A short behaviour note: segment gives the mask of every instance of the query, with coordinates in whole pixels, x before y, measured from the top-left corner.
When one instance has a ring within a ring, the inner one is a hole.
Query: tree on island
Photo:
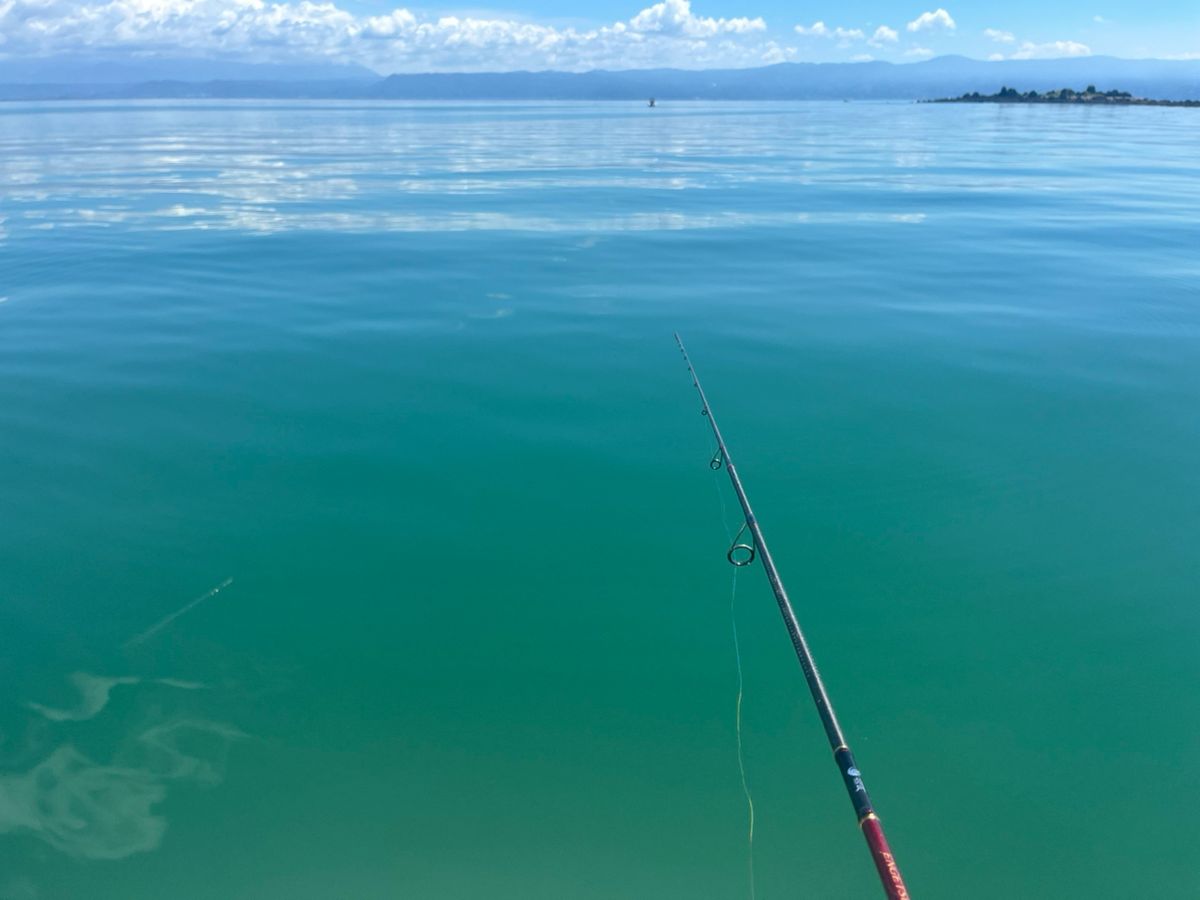
[[[1066,87],[1041,93],[1032,89],[1023,93],[1005,84],[996,94],[982,95],[977,91],[965,93],[959,98],[936,100],[930,102],[970,102],[1105,105],[1132,105],[1200,107],[1200,100],[1157,100],[1135,98],[1130,92],[1113,89],[1103,92],[1098,91],[1094,84],[1089,84],[1084,90],[1079,91]]]

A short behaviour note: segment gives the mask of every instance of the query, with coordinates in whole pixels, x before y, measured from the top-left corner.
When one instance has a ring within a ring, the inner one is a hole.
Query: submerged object
[[[708,420],[718,447],[709,464],[712,469],[726,469],[744,515],[744,521],[727,554],[730,564],[740,567],[750,565],[756,558],[760,559],[775,597],[831,748],[886,894],[892,900],[908,900],[909,894],[883,831],[882,825],[869,798],[862,775],[849,748],[827,692],[750,504],[746,493],[690,358],[679,335],[674,334],[701,401],[701,412]],[[749,530],[750,543],[740,543],[743,534]]]

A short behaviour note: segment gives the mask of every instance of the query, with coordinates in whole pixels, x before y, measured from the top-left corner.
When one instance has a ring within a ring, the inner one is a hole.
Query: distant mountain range
[[[204,83],[214,81],[278,82],[304,82],[350,80],[379,81],[380,74],[362,66],[321,64],[262,64],[195,58],[167,58],[110,60],[101,58],[53,57],[29,59],[0,59],[0,85],[9,88],[15,85],[68,85],[76,88],[133,85],[162,82]]]
[[[978,61],[959,56],[945,56],[918,63],[787,63],[748,69],[704,70],[659,69],[614,71],[399,74],[383,78],[365,67],[318,65],[277,66],[200,60],[162,60],[131,62],[41,60],[0,62],[0,100],[41,99],[242,98],[417,100],[643,100],[652,96],[662,100],[934,99],[972,92],[993,93],[1005,86],[1024,91],[1095,85],[1100,91],[1123,90],[1138,96],[1166,99],[1200,99],[1200,60],[1131,60],[1099,56],[1043,60]]]

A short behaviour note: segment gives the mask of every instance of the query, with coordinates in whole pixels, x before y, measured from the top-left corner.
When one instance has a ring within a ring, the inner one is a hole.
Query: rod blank
[[[675,337],[702,403],[702,414],[707,417],[718,446],[714,459],[722,459],[744,514],[745,524],[753,539],[753,545],[765,571],[843,780],[886,894],[892,900],[908,900],[909,894],[884,834],[881,823],[873,808],[860,771],[849,748],[825,687],[754,513],[732,457],[725,442],[694,367],[679,334],[675,333]]]

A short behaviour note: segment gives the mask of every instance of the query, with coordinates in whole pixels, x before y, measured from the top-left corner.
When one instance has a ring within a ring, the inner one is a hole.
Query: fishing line
[[[736,728],[737,756],[742,789],[748,806],[748,869],[751,900],[755,900],[754,840],[755,810],[751,791],[748,783],[743,750],[742,727],[742,709],[744,694],[744,682],[736,615],[737,567],[733,567],[730,612],[737,673]]]
[[[742,709],[744,697],[744,678],[736,614],[737,574],[739,566],[734,566],[731,586],[730,617],[737,676],[737,692],[735,712],[735,726],[737,757],[740,781],[747,805],[748,816],[747,859],[750,893],[750,900],[755,900],[754,843],[755,810],[752,795],[747,778],[743,747],[742,720]],[[729,524],[727,504],[722,489],[719,473],[720,466],[709,465],[712,471],[714,488],[719,502],[721,523],[731,544],[734,540],[732,530]]]
[[[724,494],[721,489],[720,479],[717,470],[713,469],[713,482],[720,505],[721,513],[721,521],[726,533],[727,538],[732,544],[733,538],[732,530],[728,522],[728,512]]]
[[[733,535],[728,519],[728,510],[726,501],[721,488],[721,481],[719,473],[721,466],[710,463],[710,469],[712,473],[714,489],[720,506],[720,521],[726,533],[727,539],[732,543]],[[704,432],[704,445],[706,449],[710,445],[711,432],[707,425],[702,425]],[[714,461],[719,457],[713,456]]]

